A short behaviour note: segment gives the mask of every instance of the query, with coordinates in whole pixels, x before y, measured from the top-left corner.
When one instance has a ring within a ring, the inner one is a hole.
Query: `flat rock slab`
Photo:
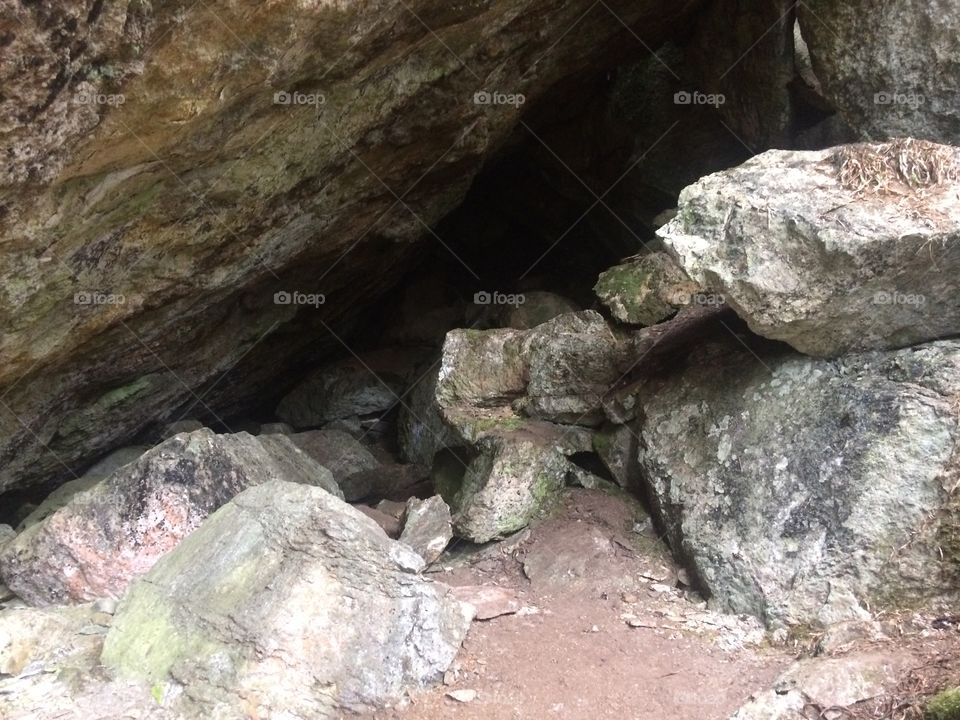
[[[819,657],[799,660],[789,667],[775,682],[773,687],[754,695],[747,703],[731,716],[729,720],[805,720],[810,716],[804,713],[805,709],[824,708],[824,720],[840,720],[847,715],[842,709],[861,701],[878,696],[894,687],[916,660],[910,653],[883,652],[878,651],[857,653],[837,658]]]
[[[518,612],[524,606],[517,591],[511,588],[486,585],[452,587],[452,592],[459,600],[472,606],[476,609],[476,620],[482,621]]]

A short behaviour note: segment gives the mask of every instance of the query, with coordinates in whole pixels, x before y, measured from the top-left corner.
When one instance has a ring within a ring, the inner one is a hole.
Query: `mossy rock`
[[[609,309],[612,315],[620,322],[643,326],[649,326],[660,322],[675,314],[678,308],[689,303],[692,296],[700,288],[664,253],[653,253],[629,263],[612,267],[601,274],[594,288],[596,295]]]
[[[960,720],[960,688],[951,688],[940,693],[932,698],[927,704],[924,716],[925,720]]]

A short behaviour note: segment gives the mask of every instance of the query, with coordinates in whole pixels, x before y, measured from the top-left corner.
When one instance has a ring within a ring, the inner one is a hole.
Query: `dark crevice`
[[[86,22],[89,25],[95,23],[100,16],[103,10],[104,0],[94,0],[87,15]]]

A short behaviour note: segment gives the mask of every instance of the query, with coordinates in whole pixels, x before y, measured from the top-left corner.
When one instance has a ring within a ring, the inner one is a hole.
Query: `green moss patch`
[[[924,716],[925,720],[960,720],[960,688],[953,688],[944,691],[933,697],[927,704]]]

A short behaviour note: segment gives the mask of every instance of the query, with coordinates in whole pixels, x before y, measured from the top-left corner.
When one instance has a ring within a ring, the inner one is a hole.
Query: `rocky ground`
[[[476,604],[478,614],[457,657],[434,689],[408,692],[400,702],[362,717],[396,720],[558,718],[664,720],[720,720],[734,716],[743,720],[771,717],[771,688],[787,699],[790,690],[802,689],[805,718],[918,718],[924,701],[960,674],[960,618],[899,614],[834,628],[827,634],[769,634],[754,618],[710,612],[652,530],[643,506],[622,493],[570,488],[548,516],[508,539],[481,546],[455,542],[426,573],[456,589],[458,596]],[[116,683],[96,668],[116,603],[106,602],[78,607],[70,613],[29,609],[20,600],[6,599],[0,613],[5,642],[0,648],[0,709],[9,720],[167,718],[159,697],[144,705],[150,689],[136,683]],[[792,678],[807,663],[814,667]],[[751,710],[750,698],[760,698]]]

